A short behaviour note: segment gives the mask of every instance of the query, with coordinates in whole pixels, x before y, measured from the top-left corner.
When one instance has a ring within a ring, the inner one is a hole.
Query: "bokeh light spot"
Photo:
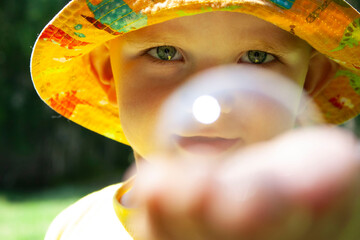
[[[195,100],[192,107],[193,114],[196,120],[204,124],[210,124],[215,122],[219,117],[221,112],[221,108],[218,102],[214,97],[207,95],[202,95]]]

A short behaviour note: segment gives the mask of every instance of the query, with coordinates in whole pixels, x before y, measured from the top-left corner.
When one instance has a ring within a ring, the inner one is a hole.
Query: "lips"
[[[244,142],[239,138],[230,138],[232,139],[217,137],[194,136],[192,137],[181,137],[176,137],[176,141],[179,147],[184,150],[190,153],[195,154],[207,155],[224,153],[239,144]]]

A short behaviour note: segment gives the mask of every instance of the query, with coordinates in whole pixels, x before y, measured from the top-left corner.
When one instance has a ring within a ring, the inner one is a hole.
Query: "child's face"
[[[115,40],[110,43],[111,63],[117,91],[121,123],[125,134],[130,144],[137,153],[145,157],[155,152],[161,151],[154,138],[154,131],[156,124],[159,110],[168,96],[191,76],[203,70],[219,65],[232,64],[255,65],[256,67],[269,69],[290,79],[302,88],[307,74],[312,53],[312,49],[306,42],[271,24],[250,15],[226,12],[211,12],[172,20],[135,31]],[[268,139],[276,134],[280,128],[275,126],[279,121],[272,119],[274,114],[268,113],[266,103],[259,102],[256,107],[260,110],[255,119],[247,119],[243,125],[241,136],[232,136],[232,138],[240,137],[244,145]],[[228,138],[218,133],[220,138]],[[300,90],[297,97],[301,97]]]

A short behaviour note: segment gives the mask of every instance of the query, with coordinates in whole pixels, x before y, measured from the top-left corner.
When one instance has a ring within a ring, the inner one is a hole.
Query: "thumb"
[[[255,145],[237,153],[218,170],[216,183],[213,187],[218,188],[217,195],[212,198],[213,216],[209,218],[214,219],[226,227],[237,228],[241,225],[244,229],[258,224],[265,219],[264,214],[273,214],[273,209],[277,208],[285,201],[308,207],[312,209],[331,201],[340,195],[342,191],[352,184],[359,174],[360,165],[357,142],[352,134],[338,128],[318,127],[291,131],[271,141]],[[222,206],[220,210],[216,206]]]

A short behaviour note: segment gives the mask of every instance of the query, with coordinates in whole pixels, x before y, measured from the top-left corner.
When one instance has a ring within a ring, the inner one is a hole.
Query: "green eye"
[[[180,52],[175,47],[171,46],[161,46],[150,49],[147,53],[149,54],[149,55],[157,59],[164,60],[162,61],[181,60],[182,58],[182,56]]]
[[[266,58],[267,58],[267,54],[266,52],[258,51],[249,51],[248,53],[248,57],[251,62],[256,64],[260,64],[264,62],[265,62]]]
[[[270,62],[274,60],[276,58],[272,55],[267,53],[267,52],[256,50],[250,50],[241,58],[241,62],[243,62],[255,64],[261,64]]]
[[[169,60],[173,59],[177,52],[176,48],[169,46],[162,46],[157,48],[157,53],[158,57],[162,60]]]

